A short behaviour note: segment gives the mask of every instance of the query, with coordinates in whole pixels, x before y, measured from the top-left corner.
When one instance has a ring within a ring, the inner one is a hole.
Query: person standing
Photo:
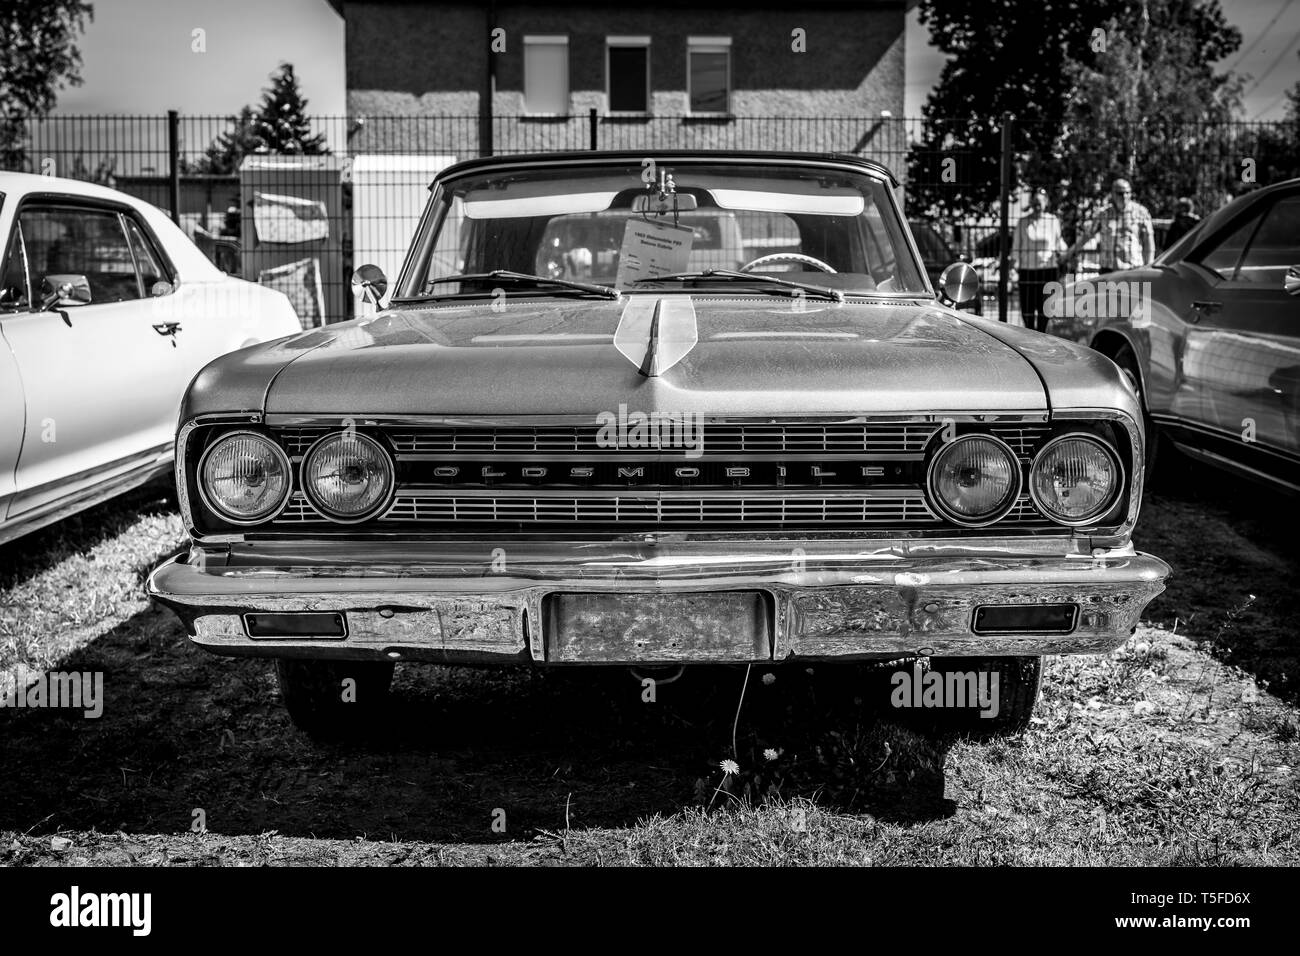
[[[1059,219],[1049,211],[1049,199],[1047,191],[1040,187],[1033,191],[1029,200],[1029,212],[1018,221],[1013,242],[1011,264],[1017,270],[1020,308],[1025,327],[1043,332],[1047,329],[1048,317],[1045,312],[1045,286],[1057,278],[1061,254],[1066,250]]]
[[[1097,216],[1080,229],[1079,235],[1063,256],[1065,260],[1072,259],[1079,248],[1095,237],[1099,237],[1100,273],[1136,268],[1150,262],[1155,255],[1152,219],[1146,207],[1132,199],[1132,187],[1128,180],[1119,177],[1112,184],[1110,200],[1100,211]]]
[[[1194,206],[1192,200],[1186,197],[1180,197],[1175,204],[1175,214],[1166,234],[1164,248],[1169,248],[1179,239],[1193,228],[1200,220],[1194,213]]]

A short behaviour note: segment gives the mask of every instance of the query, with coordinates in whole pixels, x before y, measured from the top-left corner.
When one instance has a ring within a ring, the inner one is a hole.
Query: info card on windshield
[[[626,224],[615,283],[617,288],[627,288],[638,279],[650,279],[670,274],[686,271],[694,236],[692,228],[658,220],[631,218]]]

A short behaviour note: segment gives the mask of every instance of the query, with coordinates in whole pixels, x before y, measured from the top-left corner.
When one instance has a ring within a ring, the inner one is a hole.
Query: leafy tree
[[[1259,125],[1250,128],[1248,138],[1252,141],[1241,144],[1240,156],[1257,158],[1257,181],[1261,186],[1300,176],[1300,80],[1295,85],[1285,94],[1287,102],[1284,118],[1279,122]]]
[[[1071,219],[1080,200],[1102,190],[1108,177],[1125,173],[1140,181],[1134,191],[1159,205],[1190,190],[1187,174],[1218,154],[1219,140],[1213,139],[1238,105],[1239,80],[1214,73],[1212,64],[1240,46],[1240,33],[1225,21],[1218,0],[1098,0],[1094,3],[1047,0],[1031,5],[1005,0],[975,8],[956,0],[922,0],[922,21],[929,24],[935,44],[952,56],[923,110],[925,130],[911,157],[909,190],[932,214],[977,215],[992,212],[999,193],[1001,112],[1015,116],[1013,147],[1020,181],[1046,185]],[[956,182],[944,182],[942,163],[956,159]],[[1152,170],[1158,179],[1153,196],[1144,189],[1145,178]]]
[[[1232,52],[1240,43],[1240,33],[1226,23],[1216,0],[1142,0],[1105,23],[1106,44],[1091,63],[1068,63],[1065,72],[1071,84],[1064,119],[1051,144],[1022,158],[1025,178],[1057,189],[1070,215],[1104,195],[1110,179],[1121,175],[1133,181],[1135,196],[1156,214],[1171,214],[1174,200],[1182,194],[1198,198],[1201,210],[1217,206],[1242,170],[1238,163],[1243,129],[1231,121],[1240,108],[1241,79],[1213,72],[1213,62]]]
[[[25,146],[29,121],[46,116],[55,105],[57,92],[64,85],[80,85],[81,56],[75,44],[88,19],[93,19],[93,6],[78,0],[6,0],[0,10],[0,165],[7,169],[24,168],[27,160]]]
[[[1027,130],[1027,146],[1049,145],[1063,121],[1072,84],[1063,67],[1068,62],[1092,63],[1095,32],[1122,9],[1125,0],[1097,0],[1083,4],[1074,0],[996,0],[975,5],[966,0],[921,0],[920,19],[929,28],[932,44],[950,57],[923,108],[923,131],[909,161],[909,199],[931,214],[969,214],[991,208],[999,193],[1000,133],[1002,113],[1035,118],[1035,125]]]
[[[82,153],[78,152],[72,164],[71,170],[65,174],[70,178],[81,180],[107,186],[111,188],[115,187],[115,173],[118,161],[116,156],[107,154],[101,156],[93,170],[88,166]]]

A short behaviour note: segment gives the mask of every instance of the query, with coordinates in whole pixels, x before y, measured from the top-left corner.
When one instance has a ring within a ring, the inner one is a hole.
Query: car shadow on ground
[[[151,606],[59,663],[58,671],[104,672],[104,711],[96,720],[68,710],[0,708],[4,773],[0,780],[0,829],[51,833],[55,829],[186,833],[200,820],[215,834],[250,834],[459,842],[515,840],[568,827],[624,828],[653,815],[742,800],[813,798],[820,804],[904,824],[950,815],[956,806],[943,798],[946,743],[915,736],[876,719],[835,681],[791,666],[750,672],[732,751],[732,732],[745,669],[705,668],[655,688],[654,701],[625,668],[539,672],[529,668],[477,669],[401,666],[382,731],[346,744],[315,744],[292,726],[281,704],[270,662],[217,658],[189,645],[171,614]],[[735,758],[741,772],[727,777],[719,762]]]
[[[73,554],[89,551],[97,545],[122,533],[143,515],[173,513],[176,508],[175,487],[171,477],[162,477],[115,498],[11,541],[0,546],[0,592],[15,587],[57,564]]]

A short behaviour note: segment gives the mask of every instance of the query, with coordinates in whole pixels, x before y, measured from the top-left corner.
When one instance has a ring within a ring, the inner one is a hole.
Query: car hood
[[[829,302],[778,298],[637,294],[618,300],[508,300],[501,302],[395,308],[368,318],[330,326],[230,356],[226,375],[220,361],[201,374],[194,387],[219,392],[223,379],[247,387],[264,375],[263,412],[355,416],[408,414],[471,415],[591,414],[619,408],[736,416],[915,413],[969,410],[1018,412],[1047,410],[1044,386],[1030,361],[993,331],[927,300]],[[211,394],[197,403],[215,410],[221,397]]]

